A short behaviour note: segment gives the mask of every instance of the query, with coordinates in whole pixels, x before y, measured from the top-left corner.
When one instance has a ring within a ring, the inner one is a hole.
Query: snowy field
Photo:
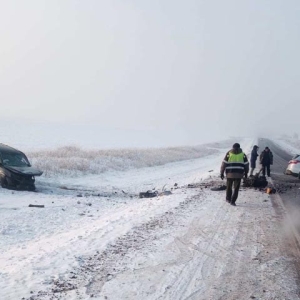
[[[73,148],[63,148],[28,152],[30,159],[37,165],[47,167],[47,159],[56,167],[47,169],[46,175],[37,179],[37,192],[17,192],[0,188],[0,250],[0,299],[200,299],[248,299],[253,296],[262,299],[297,299],[293,268],[287,268],[292,263],[282,252],[283,243],[280,236],[275,212],[267,195],[252,191],[242,191],[240,206],[233,208],[224,202],[224,192],[211,192],[207,186],[209,181],[221,182],[217,177],[224,154],[229,150],[234,141],[226,141],[191,148],[135,150],[118,150],[114,152]],[[163,194],[153,198],[138,198],[138,192],[156,189]],[[239,140],[245,152],[249,153],[256,139]],[[88,168],[81,170],[76,163],[88,154]],[[65,165],[59,163],[67,158],[72,152],[72,160]],[[28,204],[41,204],[45,208],[29,208]],[[238,286],[242,284],[246,289],[242,294]],[[163,191],[171,191],[171,195],[164,195]],[[187,184],[192,184],[197,188],[188,188]],[[257,278],[250,277],[251,271]],[[102,169],[103,161],[107,168]],[[272,247],[267,247],[273,241]]]

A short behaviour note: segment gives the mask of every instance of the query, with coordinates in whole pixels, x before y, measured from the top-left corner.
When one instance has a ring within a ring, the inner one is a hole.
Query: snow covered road
[[[156,231],[155,241],[156,249],[146,250],[140,254],[135,253],[136,264],[129,269],[118,272],[100,288],[98,280],[92,285],[96,287],[92,291],[101,299],[156,299],[298,299],[297,274],[293,259],[287,250],[291,242],[285,237],[276,213],[268,196],[259,192],[243,191],[238,207],[234,208],[225,203],[223,194],[208,191],[200,192],[192,197],[182,210],[171,217],[176,220],[177,226],[169,227]]]
[[[247,299],[254,297],[261,299],[298,299],[297,278],[293,255],[287,246],[296,241],[282,230],[285,216],[274,209],[270,196],[252,190],[242,191],[237,207],[232,207],[224,202],[224,192],[213,192],[204,186],[216,179],[225,150],[219,153],[199,159],[174,163],[156,167],[108,173],[80,178],[62,178],[50,181],[50,188],[45,179],[38,185],[39,193],[17,192],[1,190],[0,213],[1,221],[0,293],[1,299],[74,299],[177,299]],[[138,192],[150,189],[174,188],[175,183],[179,185],[179,189],[172,189],[172,195],[146,199],[138,199]],[[242,141],[244,148],[248,153],[254,141],[250,139]],[[46,205],[43,209],[27,207],[30,203]],[[198,184],[198,188],[186,188],[190,183]]]

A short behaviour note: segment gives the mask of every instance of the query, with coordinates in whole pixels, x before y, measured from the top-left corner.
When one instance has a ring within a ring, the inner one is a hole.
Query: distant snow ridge
[[[110,171],[121,171],[136,168],[149,167],[161,165],[173,162],[199,158],[216,153],[225,148],[230,148],[232,144],[232,140],[227,140],[220,143],[214,143],[190,147],[189,146],[183,147],[156,148],[142,149],[122,149],[100,150],[87,150],[73,146],[68,146],[62,147],[52,150],[45,150],[28,153],[28,157],[34,166],[44,171],[44,175],[48,177],[61,175],[76,176],[91,174],[98,174]]]
[[[297,138],[280,138],[282,139],[278,139],[288,145],[290,145],[296,149],[299,149],[300,149],[300,140]],[[298,150],[297,154],[300,151]]]

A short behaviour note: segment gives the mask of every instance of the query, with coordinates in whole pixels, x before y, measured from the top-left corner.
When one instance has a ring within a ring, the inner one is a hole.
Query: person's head
[[[232,144],[234,145],[232,146],[234,150],[236,150],[240,149],[240,144],[238,143],[234,143],[236,144]]]
[[[268,152],[270,151],[269,147],[265,147],[265,151]]]
[[[256,144],[255,146],[254,144],[253,149],[258,150],[259,148]]]

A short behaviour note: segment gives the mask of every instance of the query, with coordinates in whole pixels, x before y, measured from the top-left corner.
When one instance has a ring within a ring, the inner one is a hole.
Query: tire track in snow
[[[181,202],[174,208],[160,216],[155,217],[150,221],[142,224],[126,234],[118,238],[116,242],[109,244],[104,251],[96,253],[92,256],[88,256],[80,257],[80,268],[71,271],[69,275],[65,279],[53,281],[50,289],[43,291],[38,291],[27,300],[46,299],[59,299],[62,297],[69,297],[70,293],[76,294],[75,299],[85,299],[87,294],[92,295],[96,295],[100,293],[104,284],[119,274],[126,270],[126,261],[131,253],[145,249],[149,250],[154,247],[153,243],[156,238],[156,231],[168,226],[180,227],[180,224],[176,224],[174,215],[179,215],[186,210],[190,210],[196,200],[194,196],[190,196]],[[82,291],[83,286],[87,286],[86,290]]]
[[[162,295],[161,299],[165,298],[172,299],[184,299],[184,296],[190,288],[193,283],[193,281],[200,277],[201,280],[206,279],[208,271],[206,261],[212,257],[209,253],[216,249],[216,246],[213,244],[218,244],[215,239],[218,237],[220,228],[225,227],[226,228],[229,215],[227,211],[224,215],[224,204],[218,208],[217,212],[214,217],[214,220],[219,220],[218,223],[214,226],[214,230],[209,229],[207,225],[203,231],[208,230],[209,232],[204,240],[200,239],[197,244],[197,251],[200,252],[200,255],[194,255],[193,259],[184,267],[172,285],[176,287],[175,290],[169,291]],[[208,244],[205,247],[201,246],[203,242]],[[177,260],[180,261],[180,256]],[[213,255],[214,261],[216,259]],[[186,234],[190,236],[190,233]]]
[[[197,203],[192,215],[186,218],[185,222],[190,225],[185,229],[183,234],[179,233],[175,234],[172,242],[162,248],[156,255],[152,254],[149,258],[153,263],[147,263],[145,267],[139,270],[124,271],[102,287],[102,300],[105,294],[111,299],[170,299],[175,300],[192,299],[196,300],[205,299],[223,299],[230,300],[255,298],[272,300],[277,299],[299,299],[298,290],[293,259],[285,252],[284,241],[280,232],[280,225],[278,216],[273,209],[268,195],[248,190],[242,192],[236,209],[223,201],[223,193],[216,193],[214,197],[210,197],[209,193],[205,193],[206,200]],[[153,256],[157,258],[166,251],[168,255],[160,260],[164,263],[157,263]],[[205,214],[212,211],[216,213],[210,218],[206,218]],[[121,282],[126,283],[130,288],[125,288]],[[115,291],[122,289],[122,298],[120,293]],[[206,235],[207,239],[203,238],[203,231]],[[172,255],[170,259],[166,257]]]

